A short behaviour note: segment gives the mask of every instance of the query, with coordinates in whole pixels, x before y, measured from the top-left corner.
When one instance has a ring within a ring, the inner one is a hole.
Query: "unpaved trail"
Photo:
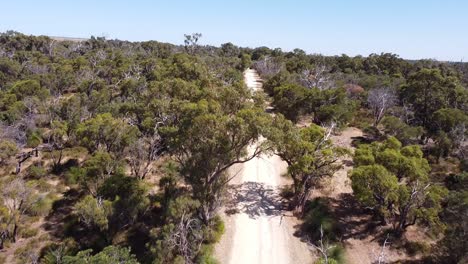
[[[266,263],[264,264],[313,263],[313,257],[307,244],[294,235],[296,231],[295,226],[299,224],[296,218],[291,216],[290,212],[286,211],[284,202],[279,194],[281,186],[287,183],[281,176],[287,169],[287,165],[277,156],[260,155],[260,156],[233,168],[230,172],[237,175],[230,184],[230,197],[225,210],[232,213],[224,215],[226,226],[226,232],[216,249],[216,256],[222,263],[231,264]],[[255,91],[261,89],[261,80],[255,71],[250,69],[245,72],[245,81],[248,87]],[[250,147],[250,151],[254,151],[255,145]]]

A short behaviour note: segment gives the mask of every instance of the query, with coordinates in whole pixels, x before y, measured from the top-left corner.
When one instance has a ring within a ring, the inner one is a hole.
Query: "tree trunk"
[[[305,212],[305,206],[309,196],[310,192],[310,190],[306,188],[303,187],[298,194],[297,194],[295,199],[294,200],[294,215],[295,215],[301,218],[304,216]]]
[[[14,227],[12,235],[12,242],[14,243],[16,242],[16,238],[18,229],[18,226],[15,222]]]

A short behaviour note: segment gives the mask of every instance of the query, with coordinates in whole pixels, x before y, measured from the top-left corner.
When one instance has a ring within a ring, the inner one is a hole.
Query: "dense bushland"
[[[128,263],[213,263],[212,248],[225,228],[217,213],[230,178],[227,171],[232,165],[245,162],[263,152],[276,153],[289,164],[288,174],[293,179],[291,209],[306,220],[323,213],[308,210],[307,202],[313,189],[340,168],[339,160],[351,152],[332,144],[330,136],[341,128],[351,125],[363,128],[371,144],[359,146],[354,158],[355,168],[351,174],[355,195],[363,207],[372,207],[374,215],[384,224],[391,223],[396,233],[402,234],[412,224],[431,226],[434,233],[445,234],[434,253],[457,262],[466,256],[459,242],[466,232],[466,174],[467,76],[466,65],[424,61],[406,61],[390,53],[361,57],[309,55],[298,49],[290,53],[266,48],[246,49],[228,43],[218,47],[200,45],[200,34],[187,36],[184,47],[155,41],[133,42],[95,38],[79,42],[56,41],[47,37],[28,36],[15,32],[0,34],[0,249],[12,248],[19,237],[29,237],[28,244],[15,250],[16,258],[21,263],[100,263],[124,261]],[[266,96],[250,92],[242,81],[242,72],[252,65],[263,77]],[[323,224],[327,232],[333,228],[313,218],[314,223],[304,230],[317,239],[317,228]],[[251,153],[246,148],[261,137],[267,138]],[[267,114],[265,109],[270,102],[276,115]],[[294,123],[305,122],[307,126],[300,128]],[[321,217],[331,223],[328,215]]]

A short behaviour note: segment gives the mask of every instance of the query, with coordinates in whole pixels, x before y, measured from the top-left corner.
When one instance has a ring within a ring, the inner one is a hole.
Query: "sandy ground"
[[[247,86],[248,87],[252,90],[254,91],[258,91],[262,89],[262,81],[257,72],[253,69],[247,69],[244,73],[244,80]]]
[[[326,185],[331,187],[331,189],[325,188],[325,191],[329,191],[329,194],[327,196],[336,198],[339,195],[345,193],[352,193],[351,183],[348,176],[348,172],[352,169],[352,158],[353,157],[349,156],[342,160],[343,168],[336,172],[330,180],[330,184]],[[332,143],[336,146],[347,148],[354,152],[354,147],[352,147],[352,142],[354,138],[361,137],[363,136],[363,132],[360,129],[352,127],[348,127],[342,131],[339,135],[335,135],[331,137]]]
[[[287,183],[281,175],[286,172],[287,166],[278,156],[261,155],[250,161],[231,168],[231,174],[238,174],[231,183],[230,190],[230,197],[223,216],[226,224],[226,232],[216,249],[216,256],[221,263],[266,263],[270,264],[279,263],[283,264],[292,263],[312,263],[314,259],[307,244],[294,235],[295,227],[299,224],[298,220],[285,210],[285,204],[279,194],[281,186]],[[254,70],[246,70],[245,75],[246,84],[253,90],[261,89],[261,83],[258,76]],[[251,146],[250,151],[253,151],[255,146]]]

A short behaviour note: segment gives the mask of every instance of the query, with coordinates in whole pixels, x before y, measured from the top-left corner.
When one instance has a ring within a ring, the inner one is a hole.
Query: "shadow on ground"
[[[282,215],[284,211],[287,211],[288,207],[287,200],[281,197],[279,190],[265,184],[256,182],[247,182],[237,185],[231,185],[229,188],[228,193],[230,197],[226,206],[226,212],[228,215],[238,213],[246,213],[249,217],[254,218],[265,215],[268,216]]]

